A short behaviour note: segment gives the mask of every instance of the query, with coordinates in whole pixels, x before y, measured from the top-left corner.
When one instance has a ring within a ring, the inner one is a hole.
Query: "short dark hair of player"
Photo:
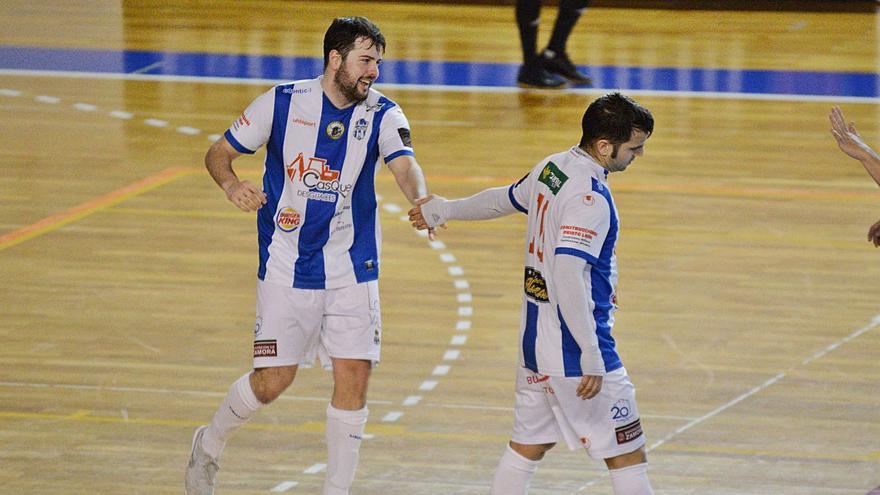
[[[592,102],[584,113],[582,120],[582,137],[580,143],[581,148],[588,148],[598,141],[603,139],[609,141],[615,148],[615,156],[617,146],[628,141],[631,137],[633,130],[638,129],[649,135],[653,132],[654,120],[652,114],[648,110],[632,99],[618,92],[614,92],[603,96]]]
[[[330,51],[335,50],[339,52],[344,59],[353,48],[356,41],[361,38],[368,38],[384,52],[386,44],[385,39],[378,26],[365,17],[341,17],[334,20],[325,34],[323,43],[324,69],[328,64]]]

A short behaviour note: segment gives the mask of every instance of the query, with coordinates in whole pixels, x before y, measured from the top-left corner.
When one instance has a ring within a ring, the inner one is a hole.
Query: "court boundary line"
[[[748,100],[795,102],[814,102],[864,104],[880,104],[880,97],[864,97],[844,96],[769,94],[753,93],[652,90],[638,90],[614,88],[572,88],[549,90],[526,89],[515,86],[496,87],[492,86],[431,85],[388,83],[376,82],[376,88],[381,90],[391,89],[417,91],[512,94],[523,93],[532,93],[560,95],[570,94],[587,95],[599,95],[618,90],[634,96],[684,98]],[[129,73],[102,73],[98,72],[7,69],[0,69],[0,76],[57,77],[137,81],[172,82],[212,84],[273,85],[289,82],[288,80],[235,78],[165,75],[153,75]]]
[[[120,188],[88,200],[77,205],[56,213],[30,224],[0,235],[0,251],[13,247],[26,241],[58,229],[87,217],[97,212],[149,191],[166,185],[182,177],[193,174],[193,169],[186,167],[171,167],[131,183]]]

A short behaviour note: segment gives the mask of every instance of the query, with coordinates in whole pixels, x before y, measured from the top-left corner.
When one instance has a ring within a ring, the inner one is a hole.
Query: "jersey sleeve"
[[[560,218],[558,243],[555,249],[555,254],[567,254],[583,258],[592,265],[596,265],[610,228],[610,206],[604,196],[593,191],[574,193],[563,202]]]
[[[239,153],[252,154],[269,140],[274,116],[275,87],[259,96],[248,106],[223,135],[227,140]]]
[[[535,173],[533,169],[532,171],[523,176],[520,180],[508,187],[508,198],[513,206],[519,211],[525,214],[528,214],[528,207],[531,190],[532,180],[530,180],[530,176]]]
[[[378,141],[380,153],[386,163],[400,156],[405,155],[414,156],[409,123],[399,106],[396,105],[385,112],[382,121]]]

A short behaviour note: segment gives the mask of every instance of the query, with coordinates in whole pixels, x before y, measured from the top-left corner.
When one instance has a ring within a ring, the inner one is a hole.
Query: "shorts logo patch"
[[[261,357],[277,357],[277,340],[259,340],[254,342],[254,358]]]
[[[626,399],[620,399],[611,407],[610,412],[612,418],[615,422],[620,423],[625,422],[629,420],[632,414],[632,409],[628,400]]]
[[[619,427],[615,428],[615,432],[617,444],[623,444],[631,441],[641,436],[643,432],[639,418],[635,422]]]

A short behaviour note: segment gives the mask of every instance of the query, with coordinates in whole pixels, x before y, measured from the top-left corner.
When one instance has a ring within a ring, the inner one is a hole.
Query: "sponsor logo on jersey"
[[[253,356],[254,358],[261,357],[277,357],[277,340],[259,340],[254,342],[254,351]]]
[[[300,125],[307,127],[312,127],[312,128],[316,127],[316,123],[313,121],[309,121],[299,118],[294,118],[292,121],[293,124]]]
[[[591,229],[573,225],[562,225],[560,228],[560,237],[559,242],[560,244],[567,243],[588,248],[592,247],[593,239],[598,236],[597,232]]]
[[[555,196],[559,191],[568,178],[553,162],[548,162],[540,174],[538,180],[546,185]]]
[[[368,123],[365,119],[361,118],[356,122],[354,130],[354,137],[358,140],[362,140],[366,135]]]
[[[237,131],[244,126],[250,126],[251,122],[243,112],[237,120],[233,122],[233,129]]]
[[[291,94],[306,94],[311,92],[313,90],[310,88],[296,88],[298,89],[290,88],[284,88],[283,90],[282,88],[282,93]]]
[[[623,444],[631,441],[641,436],[643,432],[639,418],[637,420],[627,425],[615,428],[615,433],[617,444]]]
[[[376,111],[378,111],[382,109],[385,105],[385,103],[377,103],[373,105],[367,104],[366,104],[365,108],[367,112]]]
[[[285,232],[293,232],[300,226],[301,220],[301,216],[298,211],[291,207],[284,207],[279,210],[276,216],[276,223],[281,230]]]
[[[593,206],[595,203],[595,196],[592,194],[586,194],[583,198],[583,203],[587,206]]]
[[[412,143],[410,130],[406,128],[398,128],[398,133],[404,146],[412,148]]]
[[[533,268],[529,266],[525,267],[524,286],[525,295],[540,302],[548,302],[548,296],[546,282],[541,273]]]
[[[339,180],[340,172],[331,168],[325,159],[313,157],[305,158],[303,153],[299,153],[295,159],[287,166],[287,174],[291,181],[300,181],[309,190],[328,194],[337,193],[345,197],[352,189],[352,184],[341,184]],[[309,199],[331,202],[335,201],[335,194],[333,199],[323,196],[313,198],[309,195]]]
[[[331,139],[336,140],[342,137],[345,131],[345,125],[340,121],[332,121],[327,125],[326,132]]]

